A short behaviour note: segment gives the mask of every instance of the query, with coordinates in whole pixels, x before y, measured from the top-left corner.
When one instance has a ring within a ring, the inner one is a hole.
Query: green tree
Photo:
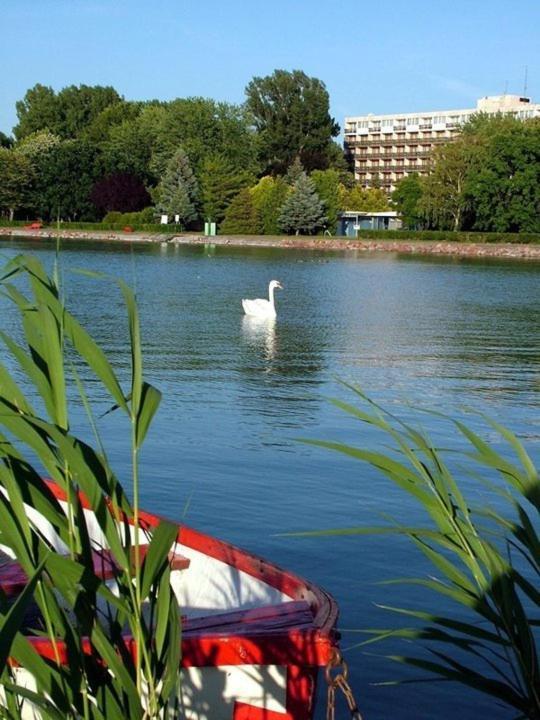
[[[82,132],[82,138],[99,145],[107,141],[110,137],[111,131],[124,123],[136,120],[144,108],[146,104],[141,102],[132,102],[121,100],[106,107],[88,123]]]
[[[318,195],[324,204],[328,226],[333,233],[337,226],[338,218],[342,210],[342,196],[341,189],[340,174],[336,169],[323,170],[325,171],[316,170],[312,172],[311,177]]]
[[[58,132],[59,117],[56,94],[52,88],[48,86],[44,86],[38,83],[27,91],[23,99],[15,103],[18,120],[18,124],[14,129],[14,134],[17,140],[19,140],[32,133],[46,129],[52,132]]]
[[[128,117],[118,124],[112,124],[109,129],[107,139],[100,144],[104,175],[113,174],[119,172],[129,172],[144,180],[147,184],[155,186],[166,171],[167,164],[173,156],[178,146],[164,154],[162,150],[165,134],[166,107],[162,104],[156,103],[149,103],[133,118]],[[161,159],[158,163],[153,159],[157,156]]]
[[[250,190],[244,187],[236,196],[227,208],[224,219],[220,226],[220,232],[224,234],[257,234],[261,232],[261,225],[259,216]]]
[[[110,87],[79,85],[66,87],[56,94],[52,88],[37,84],[27,92],[23,100],[17,102],[16,107],[19,123],[14,129],[15,136],[19,140],[34,132],[47,129],[63,138],[76,138],[108,106],[121,101],[120,97],[114,88]]]
[[[389,203],[385,192],[380,188],[371,187],[366,189],[357,184],[353,187],[348,189],[341,185],[342,210],[347,210],[365,212],[383,212],[389,209]]]
[[[196,219],[198,215],[197,206],[199,195],[199,190],[197,180],[193,172],[188,156],[183,149],[179,148],[168,164],[166,171],[158,188],[159,201],[157,205],[158,211],[168,215],[178,216],[181,223],[186,224]]]
[[[96,210],[90,199],[91,190],[99,176],[98,151],[94,145],[80,140],[66,140],[35,157],[34,164],[36,175],[34,190],[34,198],[35,208],[39,215],[47,219],[82,220],[95,220]]]
[[[509,118],[496,118],[491,122],[484,120],[476,123],[476,139],[486,137],[478,160],[469,172],[467,190],[469,200],[474,212],[474,229],[501,232],[540,232],[540,122],[536,120],[524,122]]]
[[[291,192],[291,188],[282,177],[264,176],[251,190],[254,204],[258,212],[261,225],[261,232],[266,235],[275,235],[281,232],[279,221],[281,210],[287,198]]]
[[[254,177],[249,171],[241,170],[225,156],[219,155],[212,155],[206,157],[202,162],[199,174],[201,193],[202,207],[204,218],[212,220],[219,223],[225,216],[226,210],[232,200],[241,190],[250,186],[254,182]]]
[[[339,126],[329,114],[329,97],[324,83],[317,79],[308,77],[304,72],[297,70],[290,72],[276,69],[271,76],[253,78],[246,88],[246,106],[253,119],[253,123],[258,134],[259,156],[265,171],[273,174],[285,172],[295,158],[299,158],[306,170],[326,169],[336,152],[332,147],[332,140],[339,132]]]
[[[16,211],[21,208],[26,206],[28,199],[28,194],[33,176],[32,166],[28,159],[13,150],[5,148],[0,148],[0,213],[8,215],[9,220],[13,220]]]
[[[0,147],[4,148],[8,148],[12,147],[13,143],[13,139],[11,137],[0,131]]]
[[[285,181],[292,187],[293,187],[299,178],[306,172],[304,167],[299,157],[296,157],[287,169],[287,171],[284,177]]]
[[[479,145],[474,135],[462,135],[453,141],[436,149],[433,156],[433,162],[431,170],[424,182],[424,191],[418,206],[430,225],[438,229],[450,229],[456,231],[462,229],[466,216],[471,207],[471,199],[468,192],[468,183],[471,171],[477,162]]]
[[[335,141],[331,141],[328,147],[327,153],[328,159],[328,168],[330,169],[337,170],[342,176],[342,182],[344,175],[349,175],[354,182],[354,176],[352,171],[353,165],[345,154],[343,145]]]
[[[324,211],[324,206],[316,191],[313,181],[304,173],[299,178],[295,184],[293,191],[286,200],[281,211],[278,222],[281,229],[290,234],[311,234],[317,230],[323,228],[328,220]]]
[[[33,132],[26,136],[16,144],[15,148],[17,152],[25,156],[32,161],[39,157],[41,154],[49,151],[61,142],[61,138],[45,129]]]
[[[62,143],[62,140],[48,130],[40,130],[32,133],[26,136],[14,146],[15,151],[29,162],[32,168],[32,180],[26,193],[26,208],[34,214],[42,215],[43,205],[41,195],[43,185],[40,181],[40,169],[48,164],[44,156]]]
[[[182,146],[189,156],[194,170],[199,178],[204,159],[217,155],[222,156],[239,170],[244,170],[256,175],[259,169],[256,159],[255,138],[242,107],[226,103],[218,103],[210,99],[198,98],[178,99],[164,105],[163,119],[157,127],[156,147],[153,157],[153,172],[160,177],[166,164],[178,146]]]
[[[392,194],[392,204],[402,219],[405,228],[414,230],[423,227],[423,217],[419,205],[423,192],[423,187],[421,179],[416,172],[404,178],[398,182],[396,188]]]

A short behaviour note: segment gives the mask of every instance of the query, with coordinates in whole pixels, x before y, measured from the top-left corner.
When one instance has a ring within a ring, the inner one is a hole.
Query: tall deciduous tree
[[[164,174],[168,164],[179,145],[165,154],[162,162],[160,153],[164,140],[165,134],[164,125],[167,111],[163,104],[157,103],[149,103],[134,117],[127,117],[121,122],[112,124],[109,129],[107,137],[100,145],[102,156],[104,173],[111,174],[118,172],[129,172],[144,180],[149,185],[155,185]],[[153,162],[156,155],[160,156],[160,162]]]
[[[423,192],[423,188],[422,181],[416,172],[399,181],[392,195],[392,203],[395,209],[399,214],[406,229],[417,229],[423,227],[423,217],[420,208],[420,202]]]
[[[91,144],[80,140],[68,140],[60,143],[35,157],[36,180],[34,189],[35,207],[40,216],[50,219],[58,218],[65,220],[95,220],[96,210],[90,199],[91,190],[99,174],[97,148]]]
[[[121,100],[105,107],[99,114],[92,119],[90,123],[86,125],[81,134],[82,138],[96,144],[100,145],[109,140],[111,131],[124,123],[135,121],[148,103]]]
[[[256,160],[255,139],[242,107],[203,98],[178,99],[164,105],[164,115],[158,131],[157,144],[153,159],[153,170],[159,177],[162,173],[166,163],[179,146],[183,147],[189,156],[194,171],[199,178],[202,165],[207,158],[216,155],[222,156],[238,170],[243,169],[257,175],[259,168]]]
[[[467,192],[467,183],[478,156],[478,147],[474,136],[467,137],[461,136],[455,140],[437,149],[434,154],[432,168],[424,183],[424,192],[419,202],[420,209],[430,225],[442,229],[450,229],[456,231],[461,229],[467,212],[471,209],[471,199]]]
[[[13,138],[0,131],[0,147],[7,148],[8,148],[12,147],[13,143]]]
[[[329,97],[324,83],[318,79],[308,77],[304,72],[297,70],[291,72],[277,70],[270,76],[253,78],[246,88],[246,106],[253,118],[253,122],[258,134],[259,155],[265,169],[273,174],[285,172],[295,158],[299,158],[306,170],[321,169],[327,168],[331,157],[335,157],[335,151],[331,146],[332,140],[339,132],[339,126],[329,114]]]
[[[10,221],[14,219],[15,212],[26,205],[28,200],[28,193],[33,176],[32,166],[28,159],[13,150],[5,148],[0,148],[0,213],[6,214]]]
[[[467,190],[474,213],[474,229],[503,232],[540,232],[540,121],[536,119],[524,122],[509,118],[491,119],[485,119],[476,126],[477,137],[486,137],[479,160],[471,170]]]
[[[79,85],[66,87],[56,94],[52,88],[37,84],[27,92],[23,100],[16,103],[17,116],[19,121],[14,130],[15,137],[20,140],[31,133],[41,130],[47,130],[64,138],[76,138],[108,106],[121,101],[120,97],[114,88],[110,87]]]
[[[165,214],[174,216],[178,215],[180,223],[186,224],[196,219],[198,215],[197,208],[199,197],[199,189],[197,180],[193,172],[188,156],[183,149],[179,148],[168,164],[166,171],[158,188],[158,195],[159,199],[157,207],[159,211]]]
[[[48,130],[54,133],[58,131],[59,119],[59,115],[56,95],[54,91],[51,87],[42,85],[38,83],[27,91],[23,99],[16,102],[16,110],[18,119],[18,123],[14,130],[15,138],[19,140],[32,133],[42,130]]]
[[[327,221],[324,209],[324,205],[317,193],[313,182],[304,172],[295,183],[294,189],[285,202],[282,208],[279,219],[279,226],[285,232],[291,234],[310,234],[324,227]]]

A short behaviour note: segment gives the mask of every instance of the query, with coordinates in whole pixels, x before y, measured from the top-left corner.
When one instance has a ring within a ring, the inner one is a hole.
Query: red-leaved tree
[[[131,173],[117,173],[102,178],[94,184],[91,194],[91,200],[98,210],[105,214],[110,211],[127,212],[136,212],[150,205],[151,201],[150,196],[141,180]]]

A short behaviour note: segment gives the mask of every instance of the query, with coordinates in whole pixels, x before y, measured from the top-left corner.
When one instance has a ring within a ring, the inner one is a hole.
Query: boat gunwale
[[[300,627],[266,628],[255,623],[246,624],[245,629],[228,634],[225,629],[214,632],[196,628],[190,631],[188,622],[182,633],[182,666],[196,666],[220,664],[257,664],[304,664],[310,666],[323,666],[328,663],[340,637],[336,627],[338,616],[338,607],[332,596],[324,590],[292,572],[285,570],[257,555],[185,525],[174,522],[178,529],[176,541],[180,544],[207,555],[257,579],[291,597],[292,601],[305,600],[308,604],[313,617],[311,627]],[[172,522],[161,516],[141,510],[139,516],[142,530],[150,531],[163,521]],[[224,626],[235,616],[247,615],[250,611],[236,608],[218,615]],[[47,485],[57,500],[61,502],[66,500],[68,494],[57,484],[47,479]],[[48,655],[49,640],[42,638],[29,638],[40,654]],[[81,491],[79,495],[83,509],[91,511],[91,504]],[[208,647],[208,657],[214,658],[209,663],[204,660],[205,652],[200,651]],[[276,605],[276,613],[284,604]],[[132,519],[126,518],[128,524],[133,525]],[[85,646],[88,639],[82,639]],[[126,642],[131,642],[126,634]]]

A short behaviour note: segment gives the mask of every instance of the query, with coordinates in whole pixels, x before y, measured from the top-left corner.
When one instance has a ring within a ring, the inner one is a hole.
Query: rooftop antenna
[[[524,81],[523,93],[523,97],[527,97],[527,91],[528,71],[528,66],[525,66]]]

